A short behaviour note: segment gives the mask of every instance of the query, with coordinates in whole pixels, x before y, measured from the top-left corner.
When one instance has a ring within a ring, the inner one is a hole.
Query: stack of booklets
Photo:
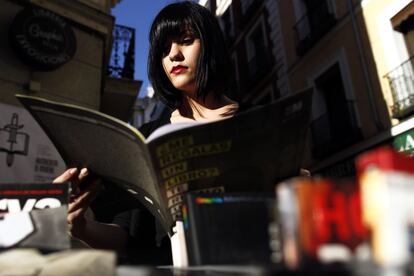
[[[0,184],[0,249],[7,249],[16,247],[35,248],[45,251],[53,251],[66,249],[70,247],[67,226],[68,183],[56,184],[52,183],[44,184],[34,183],[32,184]]]

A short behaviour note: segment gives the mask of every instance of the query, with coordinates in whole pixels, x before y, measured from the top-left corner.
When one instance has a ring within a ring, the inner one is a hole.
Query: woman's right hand
[[[93,181],[84,188],[81,189],[80,186],[87,178],[90,174],[86,168],[81,169],[80,171],[76,168],[72,168],[67,170],[53,181],[55,183],[71,182],[72,186],[71,186],[68,210],[67,220],[70,234],[74,237],[81,239],[85,232],[87,228],[87,221],[85,214],[90,205],[95,198],[101,188],[100,181],[97,179]]]

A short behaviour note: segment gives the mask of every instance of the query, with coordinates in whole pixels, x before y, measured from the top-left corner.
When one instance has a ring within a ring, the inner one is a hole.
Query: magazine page
[[[94,174],[103,179],[103,183],[114,183],[126,190],[141,201],[163,224],[167,231],[171,226],[171,222],[167,222],[164,209],[159,204],[160,200],[156,180],[143,136],[134,128],[119,120],[102,113],[88,109],[71,105],[58,103],[33,97],[19,96],[19,100],[23,103],[47,134],[69,167],[86,167]]]
[[[159,137],[178,130],[190,127],[194,127],[195,125],[204,124],[201,122],[187,122],[185,123],[173,123],[162,126],[157,129],[152,133],[149,136],[146,140],[147,142],[148,143],[155,139]]]
[[[273,192],[274,186],[279,180],[298,174],[304,152],[305,141],[310,117],[311,101],[311,90],[306,90],[278,102],[243,113],[232,118],[182,129],[165,135],[151,141],[148,145],[160,185],[160,189],[173,220],[181,219],[181,205],[184,193],[190,191],[210,192],[233,191],[268,191]]]

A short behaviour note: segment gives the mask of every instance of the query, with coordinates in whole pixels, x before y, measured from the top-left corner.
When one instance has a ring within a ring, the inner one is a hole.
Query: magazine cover
[[[59,184],[53,183],[43,184],[33,183],[31,184],[0,184],[0,249],[5,249],[13,247],[25,247],[36,248],[48,251],[62,250],[70,247],[67,229],[68,183]]]

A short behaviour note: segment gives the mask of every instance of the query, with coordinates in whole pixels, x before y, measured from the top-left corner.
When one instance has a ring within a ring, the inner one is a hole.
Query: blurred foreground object
[[[366,242],[367,232],[362,223],[360,199],[357,185],[351,181],[343,181],[318,178],[300,177],[288,180],[278,185],[276,189],[278,218],[282,240],[283,257],[286,266],[290,269],[303,269],[322,264],[352,261],[360,251],[367,247]]]
[[[67,221],[68,183],[58,184],[48,184],[0,184],[0,250],[16,247],[36,248],[45,251],[53,251],[67,249],[70,247],[69,238],[67,232]]]
[[[414,219],[414,159],[387,147],[383,147],[360,156],[357,162],[357,166],[362,196],[363,219],[372,234],[372,245],[374,262],[383,267],[394,267],[403,266],[409,263],[411,256]]]
[[[83,275],[88,275],[111,276],[115,275],[115,253],[109,251],[95,250],[77,250],[57,252],[46,255],[42,255],[38,251],[31,249],[14,249],[0,254],[0,275],[58,275],[62,276]]]

